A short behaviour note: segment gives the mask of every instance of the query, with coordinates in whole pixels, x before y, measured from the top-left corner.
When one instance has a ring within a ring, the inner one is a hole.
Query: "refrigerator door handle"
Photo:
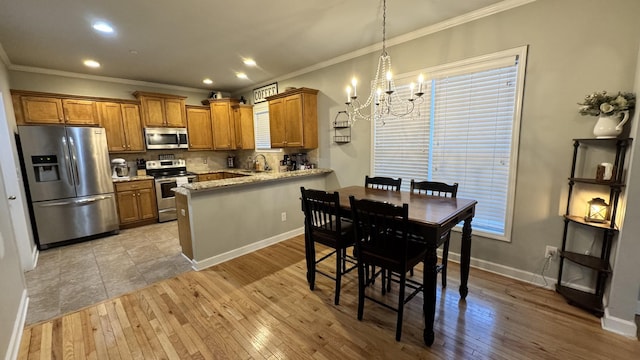
[[[71,139],[70,137],[69,141],[73,163],[73,166],[75,175],[76,185],[80,186],[80,180],[78,166],[77,155],[77,151],[72,137]]]
[[[71,161],[69,157],[68,152],[67,139],[64,135],[61,139],[63,146],[62,153],[64,154],[66,170],[67,170],[67,179],[70,186],[74,186],[72,175],[72,172]]]
[[[72,201],[63,201],[45,204],[39,205],[41,207],[54,207],[58,206],[77,205],[81,205],[91,203],[98,201],[110,199],[113,197],[109,195],[106,196],[97,196],[87,199],[78,200]]]

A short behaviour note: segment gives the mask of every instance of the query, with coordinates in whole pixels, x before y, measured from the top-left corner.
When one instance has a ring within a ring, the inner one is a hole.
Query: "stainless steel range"
[[[146,162],[146,168],[147,174],[154,177],[159,216],[159,222],[164,222],[177,219],[177,214],[175,202],[175,194],[171,189],[177,187],[182,184],[193,182],[196,177],[193,173],[187,172],[185,159],[173,159],[171,160],[154,160]]]

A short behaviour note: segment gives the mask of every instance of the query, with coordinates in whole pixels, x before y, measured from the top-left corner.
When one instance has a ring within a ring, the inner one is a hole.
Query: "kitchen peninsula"
[[[220,263],[303,233],[303,221],[304,217],[300,208],[299,194],[301,185],[307,188],[325,189],[328,175],[334,171],[328,169],[313,169],[285,172],[254,172],[236,171],[245,176],[186,184],[175,189],[178,218],[179,236],[183,254],[192,261],[192,268],[199,270]]]

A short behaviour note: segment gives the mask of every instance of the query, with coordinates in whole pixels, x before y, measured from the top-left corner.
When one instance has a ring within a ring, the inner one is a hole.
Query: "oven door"
[[[175,194],[171,189],[177,187],[177,182],[175,178],[162,178],[160,179],[155,179],[156,193],[158,209],[159,222],[173,220],[177,218],[175,202]]]
[[[175,194],[171,189],[177,187],[177,178],[173,177],[168,178],[159,178],[155,179],[156,194],[157,200],[159,218],[158,222],[163,222],[177,219],[177,214],[175,202]],[[187,176],[189,183],[193,182],[194,175]]]

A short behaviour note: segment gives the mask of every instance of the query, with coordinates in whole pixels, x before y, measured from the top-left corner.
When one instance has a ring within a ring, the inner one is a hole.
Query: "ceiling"
[[[382,0],[334,0],[312,1],[288,0],[237,1],[221,0],[59,0],[53,1],[31,0],[0,0],[0,43],[8,59],[10,69],[34,70],[29,68],[53,70],[232,92],[251,87],[378,43],[382,40]],[[389,0],[387,4],[387,39],[413,31],[502,2],[502,0]],[[101,35],[90,27],[97,20],[107,21],[116,29],[112,35]],[[103,65],[96,69],[87,68],[81,63],[90,57]],[[258,66],[250,68],[243,64],[243,58],[253,58]],[[236,72],[246,72],[248,79],[237,79]],[[213,85],[202,84],[204,78],[213,79]]]

